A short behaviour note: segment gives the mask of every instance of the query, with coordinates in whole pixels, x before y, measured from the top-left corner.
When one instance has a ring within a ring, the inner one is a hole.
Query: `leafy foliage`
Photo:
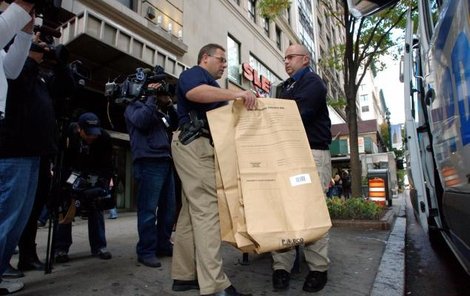
[[[363,198],[351,198],[346,200],[336,197],[327,199],[327,204],[330,216],[333,219],[347,219],[370,220],[377,220],[383,215],[384,207],[377,205],[374,201],[369,201]]]
[[[283,10],[288,8],[290,5],[290,1],[288,0],[259,0],[257,6],[260,14],[263,18],[272,19],[278,16]]]
[[[339,108],[341,109],[345,107],[346,105],[346,100],[343,98],[337,98],[339,99],[335,101],[331,99],[328,99],[327,104],[334,108]]]
[[[414,0],[403,0],[391,7],[371,16],[357,19],[349,14],[347,0],[341,0],[342,5],[336,5],[337,1],[319,0],[321,7],[332,23],[331,25],[338,28],[342,27],[345,33],[345,43],[330,48],[321,58],[320,66],[343,70],[344,82],[344,92],[346,99],[346,118],[350,134],[350,160],[352,180],[352,196],[361,196],[361,167],[359,159],[358,140],[357,108],[356,99],[359,88],[370,66],[374,65],[378,72],[387,65],[380,62],[380,57],[387,54],[398,56],[398,51],[391,51],[400,41],[392,34],[395,30],[404,28],[406,22],[405,15],[408,7],[416,4]]]

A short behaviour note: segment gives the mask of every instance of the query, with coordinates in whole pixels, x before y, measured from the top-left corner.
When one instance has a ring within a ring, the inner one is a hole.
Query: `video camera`
[[[116,204],[116,202],[111,193],[111,189],[106,182],[108,180],[103,180],[95,175],[89,175],[78,172],[72,172],[66,182],[70,187],[69,189],[72,197],[75,199],[75,205],[82,210],[86,210],[94,208],[101,210],[106,210],[114,208]]]
[[[45,51],[44,48],[34,44],[32,46],[32,50],[38,52],[44,52],[45,54],[45,58],[51,60],[57,60],[57,55],[54,46],[54,38],[61,38],[61,34],[60,31],[53,28],[42,23],[45,21],[46,16],[49,16],[57,14],[57,9],[59,9],[61,5],[62,0],[23,0],[27,2],[34,4],[34,9],[36,16],[36,21],[33,30],[34,33],[40,32],[40,40],[44,42],[48,45],[49,50]],[[15,0],[5,0],[4,2],[11,4]],[[0,1],[0,3],[4,1]]]
[[[47,13],[49,9],[59,7],[61,6],[61,0],[24,0],[24,1],[29,3],[34,4],[34,9],[36,12],[36,14],[43,14]],[[3,0],[5,1],[0,1],[0,3],[3,2],[10,4],[16,0]]]
[[[121,105],[129,103],[137,99],[142,99],[149,95],[166,94],[171,93],[170,85],[164,80],[168,77],[164,72],[164,68],[158,65],[153,70],[146,68],[137,68],[135,73],[127,76],[123,83],[109,82],[105,84],[105,96],[114,100],[114,103]],[[159,83],[162,85],[157,89],[148,89],[149,83]]]

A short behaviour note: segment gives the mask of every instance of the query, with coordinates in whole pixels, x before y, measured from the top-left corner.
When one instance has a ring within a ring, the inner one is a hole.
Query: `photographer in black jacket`
[[[63,169],[63,182],[66,189],[63,194],[69,202],[67,208],[76,207],[80,209],[82,216],[86,213],[88,221],[88,227],[89,241],[92,255],[105,260],[113,258],[107,248],[103,210],[111,208],[115,205],[108,202],[111,198],[111,180],[113,175],[112,148],[110,135],[100,127],[100,121],[96,114],[88,112],[80,115],[77,122],[71,124],[67,140],[67,145],[65,149]],[[72,229],[71,220],[64,219],[59,222],[54,237],[55,260],[59,263],[64,263],[69,261],[68,251],[72,243]]]
[[[44,53],[50,49],[45,43],[40,41],[40,33],[35,35],[34,41],[22,71],[17,79],[9,80],[6,110],[7,115],[0,123],[0,192],[2,196],[2,203],[0,211],[0,217],[5,222],[0,223],[0,233],[7,236],[1,240],[2,248],[5,252],[1,259],[2,273],[9,264],[10,259],[31,213],[37,187],[40,158],[46,158],[57,153],[57,129],[53,101],[63,98],[73,90],[73,79],[66,66],[67,52],[63,46],[58,46],[54,54],[54,60],[55,66],[52,72],[42,72],[40,65],[44,58]],[[15,289],[1,287],[0,292],[4,293],[3,289],[9,293]],[[34,244],[32,253],[36,253]],[[2,287],[8,283],[1,282]],[[32,221],[36,224],[37,217]]]

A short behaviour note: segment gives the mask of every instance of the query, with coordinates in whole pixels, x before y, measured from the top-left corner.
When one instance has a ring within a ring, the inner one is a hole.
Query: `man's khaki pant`
[[[318,271],[322,272],[328,270],[328,266],[330,261],[328,257],[328,245],[329,237],[327,232],[322,238],[315,242],[304,246],[304,252],[306,261],[310,271]],[[331,158],[329,150],[312,150],[313,157],[316,165],[322,186],[324,191],[328,188],[328,184],[331,179],[332,170],[331,165]],[[273,262],[273,270],[283,269],[290,272],[294,263],[296,254],[294,249],[284,252],[272,252]],[[316,213],[312,213],[313,216]]]
[[[178,139],[179,131],[173,134],[172,147],[172,152],[176,169],[182,182],[182,206],[177,223],[174,244],[172,267],[172,278],[178,280],[198,280],[201,294],[210,294],[221,291],[230,286],[230,281],[222,269],[221,242],[218,209],[215,180],[214,151],[209,139],[201,137],[186,145],[181,144]]]

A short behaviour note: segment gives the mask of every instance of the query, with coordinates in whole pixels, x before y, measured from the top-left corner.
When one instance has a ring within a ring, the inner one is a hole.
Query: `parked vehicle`
[[[468,0],[418,0],[418,23],[414,24],[411,11],[409,11],[403,60],[402,77],[405,91],[406,135],[406,153],[408,176],[410,187],[410,196],[415,213],[431,240],[444,239],[466,271],[470,274],[470,109],[470,5]],[[354,13],[372,13],[382,6],[398,1],[374,1],[348,0]],[[362,2],[363,6],[353,6]]]

